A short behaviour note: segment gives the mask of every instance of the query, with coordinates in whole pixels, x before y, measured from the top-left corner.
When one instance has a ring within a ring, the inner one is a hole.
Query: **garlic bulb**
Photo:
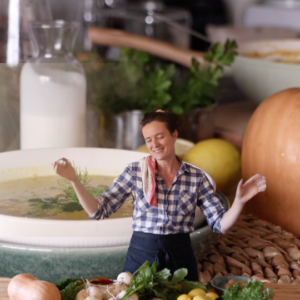
[[[117,278],[117,282],[120,284],[124,284],[128,286],[129,286],[133,278],[132,274],[128,272],[123,272],[119,274]]]
[[[102,298],[103,296],[101,291],[99,287],[95,286],[90,286],[87,288],[87,292],[89,296],[86,300],[102,300]]]

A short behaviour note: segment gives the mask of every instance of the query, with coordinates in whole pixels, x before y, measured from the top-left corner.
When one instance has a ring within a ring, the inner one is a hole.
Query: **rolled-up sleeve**
[[[213,187],[206,176],[204,174],[203,177],[202,181],[200,185],[200,192],[198,198],[197,204],[200,208],[202,212],[205,216],[208,224],[212,229],[213,231],[218,233],[222,233],[221,228],[221,221],[225,212],[225,210],[221,203],[221,201],[215,196]]]
[[[96,197],[96,199],[98,202],[98,209],[94,214],[89,216],[89,218],[97,220],[107,218],[112,214],[118,210],[120,206],[124,203],[131,193],[133,184],[133,176],[131,175],[131,171],[129,165],[114,181],[112,185],[108,190]]]

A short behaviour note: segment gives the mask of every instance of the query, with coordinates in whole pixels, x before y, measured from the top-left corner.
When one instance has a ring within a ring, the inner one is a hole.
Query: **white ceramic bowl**
[[[249,100],[251,100],[258,104],[268,97],[277,92],[292,87],[300,87],[300,39],[275,40],[255,42],[251,42],[239,45],[238,50],[239,54],[232,65],[232,74],[237,85]],[[265,56],[263,57],[248,57],[244,55],[256,53],[260,56]],[[281,60],[290,61],[294,62],[281,62]]]
[[[98,247],[121,246],[128,245],[132,234],[132,218],[105,219],[100,221],[92,220],[56,220],[20,217],[9,216],[0,214],[0,228],[7,228],[0,231],[0,241],[5,242],[19,243],[28,245],[41,246],[64,247]],[[36,176],[44,176],[55,175],[51,163],[63,157],[67,158],[81,168],[87,168],[90,175],[96,175],[117,176],[131,162],[136,161],[149,154],[131,151],[99,148],[66,148],[54,149],[40,149],[6,152],[0,154],[0,181],[6,181],[21,178],[26,178]],[[204,216],[198,208],[195,222],[196,228],[206,220]]]

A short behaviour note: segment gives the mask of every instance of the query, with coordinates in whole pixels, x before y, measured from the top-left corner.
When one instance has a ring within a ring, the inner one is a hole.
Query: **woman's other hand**
[[[71,181],[71,182],[76,180],[77,179],[75,171],[70,161],[65,158],[61,158],[52,164],[54,171],[60,176]]]
[[[264,176],[257,174],[248,179],[244,184],[243,182],[243,178],[239,183],[237,189],[236,196],[236,200],[237,200],[244,204],[260,192],[262,192],[266,190],[266,180]]]

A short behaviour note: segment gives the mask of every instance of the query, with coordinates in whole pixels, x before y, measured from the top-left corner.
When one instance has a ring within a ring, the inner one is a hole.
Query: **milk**
[[[85,147],[85,126],[86,104],[86,81],[83,74],[72,71],[66,71],[67,65],[35,63],[36,64],[26,63],[23,67],[21,75],[20,102],[21,149],[61,147]]]
[[[74,116],[51,117],[43,116],[38,116],[31,114],[21,113],[21,149],[43,148],[60,147],[81,147],[85,146],[85,114]]]

